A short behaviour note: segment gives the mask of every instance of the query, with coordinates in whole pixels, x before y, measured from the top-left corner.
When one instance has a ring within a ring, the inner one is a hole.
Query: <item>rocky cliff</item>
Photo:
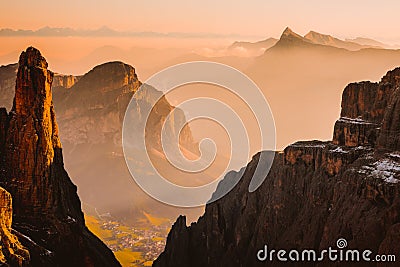
[[[140,190],[133,181],[127,169],[122,150],[122,123],[128,103],[141,84],[135,69],[130,65],[119,62],[108,62],[95,67],[87,73],[81,76],[53,74],[52,90],[54,106],[57,113],[57,119],[60,130],[59,136],[62,141],[65,163],[70,175],[79,188],[79,194],[83,202],[95,207],[101,213],[110,213],[120,219],[128,219],[132,221],[144,219],[143,210],[153,213],[157,210],[161,216],[174,218],[178,213],[152,199]],[[161,126],[170,112],[173,118],[167,128],[174,129],[185,117],[182,111],[173,107],[163,96],[161,100],[156,106],[148,124],[153,129],[148,134],[147,139],[152,149],[161,150],[160,138]],[[12,107],[18,63],[0,67],[0,85],[0,105],[6,106],[9,111]],[[134,100],[138,108],[148,108],[152,99],[158,98],[162,93],[149,86],[143,93]],[[184,147],[192,151],[197,151],[197,146],[192,137],[190,129],[186,128],[181,132],[180,138]],[[133,123],[133,130],[140,128],[135,126],[145,123],[139,114]],[[114,198],[104,198],[104,194],[112,194]],[[138,155],[134,160],[141,161]],[[173,130],[167,132],[179,132]]]
[[[15,92],[14,87],[15,89],[15,84],[16,76],[18,68],[18,64],[12,64],[4,66],[0,66],[0,100],[1,106],[5,107],[9,111],[12,107],[12,101],[14,97]]]
[[[79,186],[79,193],[85,203],[95,207],[101,213],[110,213],[117,219],[121,219],[134,223],[144,219],[143,210],[149,213],[159,212],[160,216],[174,218],[178,213],[171,208],[160,203],[147,196],[133,181],[131,175],[127,169],[122,149],[122,124],[128,104],[132,99],[138,111],[131,123],[132,131],[138,136],[143,136],[138,131],[142,125],[146,123],[142,110],[151,108],[151,101],[161,96],[161,92],[148,85],[140,94],[134,94],[142,84],[137,75],[135,68],[122,62],[109,62],[97,66],[81,77],[68,89],[64,87],[54,88],[54,101],[60,128],[60,137],[63,143],[66,166],[74,180]],[[177,109],[169,103],[165,97],[161,97],[147,123],[151,129],[146,136],[151,150],[161,151],[161,127],[170,112],[172,117],[171,124],[166,125],[169,133],[179,133],[173,130],[180,121],[185,121],[185,116],[181,110]],[[190,149],[197,149],[189,128],[184,128],[180,136],[184,146]],[[141,157],[143,151],[139,151],[133,160],[140,162],[147,159]],[[104,195],[113,195],[113,198],[105,198]],[[142,169],[144,176],[149,171]],[[170,140],[175,136],[169,136]]]
[[[318,251],[332,246],[336,248],[336,241],[340,238],[345,238],[350,249],[367,249],[380,254],[394,254],[397,258],[400,247],[400,187],[399,116],[400,112],[399,97],[400,68],[387,73],[379,83],[362,82],[348,85],[343,92],[341,118],[336,122],[333,140],[328,142],[314,141],[298,142],[287,147],[284,151],[276,153],[273,165],[262,186],[253,193],[248,193],[248,185],[259,159],[259,154],[255,155],[245,169],[240,181],[230,193],[221,199],[206,206],[205,214],[190,226],[186,226],[186,218],[182,216],[177,219],[168,236],[165,250],[154,263],[155,267],[174,266],[271,266],[280,265],[277,261],[265,263],[257,260],[257,252],[266,245],[271,249],[314,249]],[[304,266],[338,266],[338,262],[309,263]],[[232,172],[224,178],[224,182],[235,181],[239,173]],[[367,265],[364,261],[360,266],[376,266],[375,261]],[[342,262],[340,266],[347,264]]]
[[[16,82],[14,103],[11,111],[8,115],[5,109],[0,109],[0,185],[6,189],[12,196],[14,213],[12,226],[21,242],[29,251],[31,256],[30,266],[120,266],[111,251],[95,236],[86,228],[76,187],[71,181],[64,168],[61,144],[59,139],[58,130],[52,99],[51,85],[53,80],[53,73],[47,69],[47,62],[36,48],[30,47],[20,57]]]
[[[54,74],[53,79],[52,87],[55,88],[59,87],[67,89],[71,88],[79,79],[80,77],[78,76],[58,74]]]
[[[12,232],[11,226],[12,224],[12,200],[11,196],[7,191],[0,187],[0,249],[0,264],[16,266],[28,266],[30,258],[29,252],[21,244],[16,236]]]

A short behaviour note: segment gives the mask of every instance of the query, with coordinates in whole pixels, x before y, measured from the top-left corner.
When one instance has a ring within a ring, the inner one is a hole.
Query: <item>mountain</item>
[[[255,42],[250,42],[238,41],[233,43],[233,44],[228,47],[228,51],[234,52],[235,51],[240,50],[238,51],[243,50],[249,55],[256,56],[261,54],[267,49],[275,45],[278,40],[274,38],[267,38],[267,39]]]
[[[259,160],[261,152],[253,157],[252,161],[240,172],[232,172],[223,179],[224,183],[235,182],[243,174],[239,182],[231,192],[222,198],[206,206],[205,214],[196,222],[186,227],[186,218],[182,216],[177,219],[168,236],[165,250],[154,263],[155,267],[175,266],[266,266],[280,266],[287,262],[262,262],[257,260],[257,253],[267,245],[269,250],[274,249],[313,249],[320,252],[330,246],[336,248],[337,240],[342,237],[347,243],[347,249],[371,250],[375,254],[396,254],[400,248],[399,228],[400,224],[400,134],[400,67],[387,73],[379,83],[363,82],[350,84],[343,90],[341,118],[335,123],[333,141],[305,141],[297,142],[276,153],[273,165],[264,182],[256,192],[248,193],[248,187],[251,179]],[[305,266],[337,266],[338,262],[306,262]],[[360,266],[367,266],[363,261]],[[368,266],[376,266],[375,262]],[[347,266],[345,261],[340,263]]]
[[[52,99],[52,93],[51,86],[53,78],[53,73],[47,69],[48,65],[45,59],[37,49],[30,47],[22,53],[19,60],[15,91],[14,104],[9,114],[5,108],[0,109],[1,126],[0,143],[0,185],[11,194],[13,203],[13,220],[12,225],[13,231],[25,248],[29,249],[30,259],[29,266],[120,266],[113,254],[101,241],[86,228],[80,201],[77,192],[77,187],[73,184],[64,168],[62,151]]]
[[[0,66],[0,104],[8,110],[12,110],[11,109],[13,105],[13,101],[15,90],[16,77],[18,69],[18,62],[13,64],[6,65],[4,66]],[[81,77],[77,77],[72,75],[66,75],[54,73],[52,87],[55,88],[61,87],[67,89],[73,86],[77,81]]]
[[[152,128],[146,137],[155,156],[160,163],[166,160],[157,156],[162,151],[161,142],[161,126],[171,112],[171,124],[166,124],[166,133],[177,133],[176,125],[185,120],[185,116],[180,109],[175,109],[159,91],[150,86],[146,86],[141,95],[134,94],[142,84],[138,79],[135,69],[130,65],[120,62],[109,62],[97,66],[77,80],[71,88],[62,87],[54,88],[54,96],[55,108],[58,114],[61,136],[64,146],[66,165],[79,187],[79,192],[84,202],[96,207],[101,212],[109,212],[118,218],[135,222],[145,219],[143,211],[151,212],[154,208],[165,217],[174,217],[177,211],[150,198],[134,183],[127,169],[122,149],[122,125],[128,103],[132,99],[140,112],[132,123],[132,132],[139,136],[143,134],[137,132],[147,121],[139,114],[145,114],[152,100],[162,97],[154,109],[154,116],[147,122]],[[182,147],[197,154],[197,146],[187,126],[181,132],[180,138]],[[143,151],[136,151],[135,162],[140,162],[146,160]],[[167,141],[175,138],[175,134],[167,135]],[[143,175],[149,175],[149,170],[142,169]],[[107,194],[112,194],[113,198],[103,198]],[[93,168],[94,164],[98,168]]]
[[[173,218],[179,212],[148,197],[133,181],[126,165],[122,149],[122,123],[128,103],[139,88],[141,84],[133,67],[127,64],[115,61],[102,64],[95,67],[84,75],[76,77],[71,75],[55,74],[53,78],[53,98],[60,129],[60,138],[63,144],[66,167],[74,180],[79,186],[79,194],[84,202],[95,207],[101,212],[110,212],[120,218],[138,221],[145,219],[143,210],[150,212],[154,207],[165,216]],[[153,123],[153,128],[148,137],[154,149],[161,152],[160,138],[161,126],[170,112],[172,116],[172,124],[167,127],[167,132],[177,132],[174,126],[185,120],[183,112],[169,104],[163,96],[155,108],[157,114],[149,123]],[[15,71],[19,64],[14,64],[0,68],[0,73],[5,79],[0,81],[0,91],[2,96],[1,103],[6,106],[12,106],[12,89],[15,85]],[[148,85],[138,101],[138,105],[145,109],[152,100],[161,97],[161,93]],[[185,127],[181,133],[180,139],[184,148],[197,154],[197,146],[191,135],[189,127]],[[139,117],[135,120],[136,126],[143,124],[145,120]],[[104,198],[104,194],[113,194],[114,198]],[[137,153],[135,160],[139,161],[143,159],[138,156],[143,153]],[[169,136],[169,140],[175,137]]]
[[[374,40],[365,38],[358,38],[354,39],[354,41],[347,39],[344,41],[334,37],[330,35],[323,34],[313,31],[311,31],[303,37],[295,32],[291,29],[288,26],[284,31],[280,39],[268,38],[264,40],[256,42],[235,42],[227,48],[230,52],[242,50],[245,51],[249,54],[247,55],[257,56],[262,54],[266,50],[272,47],[283,37],[283,41],[280,43],[286,43],[286,45],[305,43],[310,42],[316,44],[327,46],[331,46],[339,48],[343,48],[352,51],[356,51],[365,48],[392,48],[388,46]]]
[[[333,125],[340,112],[340,108],[336,103],[340,101],[341,89],[349,83],[361,80],[369,80],[378,81],[387,71],[400,65],[400,51],[396,50],[369,48],[353,51],[325,45],[315,44],[299,35],[287,30],[282,35],[276,45],[266,50],[264,54],[254,59],[254,63],[241,70],[255,81],[266,97],[274,115],[277,134],[277,148],[282,149],[300,138],[305,140],[317,138],[328,140],[331,136]]]
[[[349,41],[344,41],[329,35],[319,33],[314,31],[311,31],[303,37],[311,41],[316,44],[327,45],[335,47],[342,48],[353,51],[356,51],[365,48],[384,48],[380,46],[364,45],[362,45],[358,43]]]
[[[362,37],[356,37],[358,38],[350,39],[345,39],[345,41],[351,42],[366,46],[377,47],[388,49],[393,49],[397,47],[389,45],[380,42],[373,39]]]
[[[288,27],[286,27],[277,43],[272,47],[269,49],[275,49],[279,47],[285,47],[300,46],[309,47],[307,46],[312,46],[314,43],[308,39],[305,38],[298,34],[293,31]]]

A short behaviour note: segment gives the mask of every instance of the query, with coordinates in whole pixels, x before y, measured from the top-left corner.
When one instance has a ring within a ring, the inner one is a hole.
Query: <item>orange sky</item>
[[[390,43],[400,43],[400,34],[398,30],[398,10],[400,10],[400,2],[395,0],[380,1],[362,0],[347,1],[343,0],[333,1],[321,1],[313,0],[305,1],[289,0],[273,1],[256,0],[250,1],[224,0],[183,1],[177,0],[164,1],[160,0],[138,1],[127,1],[121,0],[51,1],[39,0],[33,1],[21,0],[19,1],[4,1],[1,5],[0,28],[27,29],[37,29],[45,26],[56,27],[66,27],[90,29],[106,26],[119,30],[169,32],[197,32],[223,34],[237,34],[245,36],[258,36],[262,37],[271,36],[278,37],[285,26],[289,25],[302,34],[310,30],[329,33],[341,37],[369,36]]]

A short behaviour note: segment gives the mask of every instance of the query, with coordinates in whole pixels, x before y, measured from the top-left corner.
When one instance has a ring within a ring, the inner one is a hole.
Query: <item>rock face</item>
[[[0,100],[1,106],[4,106],[9,111],[12,107],[12,101],[14,97],[15,92],[14,92],[16,76],[18,68],[18,64],[16,63],[17,64],[12,64],[4,66],[0,66]]]
[[[381,129],[381,133],[378,140],[378,147],[382,149],[389,150],[393,149],[400,150],[400,68],[398,68],[389,73],[382,82],[385,82],[385,87],[379,93],[384,101],[380,101],[380,108],[386,107],[383,113],[383,123]],[[387,98],[387,94],[391,96],[390,98]]]
[[[78,80],[80,78],[72,75],[70,75],[54,74],[52,86],[53,86],[53,88],[61,87],[67,89],[71,88]]]
[[[142,209],[148,212],[154,207],[163,216],[174,217],[178,214],[175,210],[172,216],[169,207],[161,204],[146,195],[133,181],[127,169],[122,149],[122,124],[128,104],[141,85],[135,70],[132,66],[119,62],[108,62],[95,67],[77,80],[75,84],[69,89],[61,87],[54,88],[54,100],[60,131],[66,165],[75,182],[79,185],[79,193],[83,202],[95,207],[102,213],[111,213],[115,218],[132,221],[143,219]],[[185,117],[182,111],[173,107],[163,96],[154,108],[152,115],[147,122],[151,130],[147,134],[147,140],[153,150],[161,151],[161,127],[170,112],[172,117],[171,124],[165,126],[174,129]],[[133,100],[136,108],[139,112],[132,123],[132,131],[137,131],[146,121],[140,115],[145,113],[140,110],[151,108],[150,102],[163,94],[155,88],[148,86],[140,94],[136,94]],[[191,149],[197,149],[189,128],[184,128],[180,136],[185,147]],[[140,152],[134,160],[141,161]],[[113,195],[113,198],[105,198],[104,195]],[[178,131],[170,130],[168,132],[178,133]],[[142,136],[141,132],[136,136]]]
[[[14,104],[9,116],[3,108],[0,113],[1,124],[0,143],[1,162],[0,184],[13,196],[14,217],[13,226],[22,243],[30,250],[32,266],[120,266],[111,251],[96,237],[86,228],[81,208],[81,204],[76,192],[77,188],[71,181],[64,169],[62,152],[52,99],[51,85],[53,80],[53,73],[47,69],[47,62],[36,48],[30,47],[20,56],[15,92]]]
[[[1,246],[0,255],[0,264],[5,264],[15,266],[28,266],[30,258],[29,252],[21,244],[16,236],[11,233],[12,217],[12,200],[11,196],[7,191],[0,187],[0,248]]]
[[[55,105],[60,118],[60,125],[63,143],[70,145],[89,144],[103,144],[111,142],[117,147],[121,147],[121,133],[122,123],[128,103],[142,84],[139,80],[134,68],[130,65],[119,62],[109,62],[104,64],[97,66],[83,76],[68,90],[55,89]],[[149,121],[148,124],[159,124],[164,122],[167,115],[175,109],[163,96],[159,103],[154,107],[155,113],[154,121]],[[152,99],[160,97],[162,93],[151,86],[147,86],[141,95],[135,95],[134,101],[138,103],[138,108],[142,108],[149,106]],[[184,113],[177,109],[173,114],[172,122],[183,120],[185,119]],[[186,138],[186,142],[189,146],[194,143],[192,139],[190,131],[183,131],[182,138]],[[159,135],[154,135],[151,141],[155,144],[159,143]],[[144,123],[143,118],[137,117],[138,123]],[[152,134],[161,132],[152,127]],[[174,128],[173,124],[168,127]]]
[[[139,189],[132,180],[126,165],[122,150],[122,123],[128,103],[141,84],[134,68],[121,62],[108,62],[95,67],[83,76],[76,76],[57,74],[53,76],[52,88],[53,100],[60,132],[59,136],[62,142],[65,162],[70,175],[79,186],[79,193],[83,202],[95,207],[102,213],[109,212],[119,219],[132,218],[137,221],[143,218],[142,210],[149,212],[150,208],[156,207],[161,215],[173,218],[178,214],[175,210],[171,216],[171,209],[150,198]],[[173,130],[180,121],[185,120],[185,116],[181,110],[175,108],[163,97],[155,108],[149,123],[153,130],[148,132],[147,138],[151,147],[157,150],[161,150],[160,139],[161,126],[169,112],[173,111],[171,123],[166,126]],[[13,101],[17,64],[0,67],[0,76],[8,79],[0,82],[0,105],[6,106],[10,111]],[[137,108],[147,108],[152,99],[158,98],[162,93],[149,86],[136,100]],[[192,151],[197,151],[197,145],[193,140],[190,129],[184,128],[180,136],[184,147]],[[143,118],[139,116],[135,119],[136,126],[145,123]],[[112,194],[114,198],[104,198],[104,194]],[[134,159],[140,161],[139,156]]]
[[[259,159],[258,153],[245,169],[240,181],[230,193],[221,199],[206,206],[205,214],[195,223],[187,228],[185,217],[179,217],[169,233],[165,250],[153,264],[158,267],[173,266],[280,266],[279,262],[261,262],[257,260],[257,252],[267,244],[269,249],[313,249],[320,251],[329,247],[336,248],[336,241],[340,238],[346,238],[349,249],[369,249],[375,254],[398,254],[400,241],[399,229],[400,224],[400,154],[398,145],[399,129],[398,118],[399,114],[398,93],[400,74],[400,69],[391,70],[378,84],[368,83],[349,84],[343,93],[341,118],[336,122],[333,142],[314,141],[298,142],[289,146],[282,152],[277,153],[271,169],[262,186],[253,193],[248,193],[248,185]],[[309,262],[304,266],[339,266],[334,262]],[[236,181],[239,173],[230,173],[224,180]],[[358,266],[377,266],[374,262],[369,264],[363,262]],[[347,262],[341,262],[340,266],[346,266]]]
[[[71,88],[55,88],[54,100],[58,116],[60,119],[60,125],[63,143],[68,146],[72,145],[87,144],[103,144],[109,142],[120,145],[121,141],[121,132],[122,122],[125,110],[134,92],[138,89],[141,84],[137,77],[134,68],[121,62],[111,62],[97,66],[79,79]]]
[[[399,150],[399,132],[400,128],[399,119],[399,90],[400,80],[399,82],[400,69],[399,68],[388,72],[382,79],[380,83],[362,82],[348,85],[343,92],[341,118],[336,122],[334,131],[333,144],[351,146],[353,147],[365,145],[374,145],[378,142],[377,147],[381,149],[386,148],[389,150]]]

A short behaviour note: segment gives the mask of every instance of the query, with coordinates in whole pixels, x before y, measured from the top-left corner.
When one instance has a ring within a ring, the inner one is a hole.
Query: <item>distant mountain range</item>
[[[348,39],[342,40],[327,34],[324,34],[313,31],[308,32],[306,35],[302,36],[294,32],[288,27],[287,27],[283,33],[282,37],[283,36],[291,35],[293,37],[297,37],[298,40],[302,40],[305,42],[310,42],[314,44],[317,44],[342,48],[352,51],[356,51],[361,49],[368,48],[394,49],[398,47],[392,45],[388,45],[378,41],[368,38],[359,37],[352,39]],[[262,41],[254,42],[250,42],[238,41],[229,46],[227,50],[231,51],[235,49],[243,49],[248,51],[250,55],[260,55],[266,50],[274,46],[279,40],[274,38],[268,38]]]
[[[373,46],[380,47],[384,48],[391,49],[398,47],[397,45],[388,45],[378,41],[368,38],[360,37],[356,37],[358,38],[350,39],[345,39],[345,41],[347,41],[357,43],[361,45]]]
[[[358,43],[349,41],[344,41],[337,38],[333,37],[330,35],[323,34],[313,31],[308,32],[304,37],[314,43],[318,44],[327,45],[354,51],[359,50],[363,48],[382,48],[384,47],[376,46],[362,45]]]
[[[295,140],[319,137],[331,140],[333,123],[338,116],[341,90],[348,82],[359,80],[377,80],[388,70],[400,65],[400,50],[385,49],[368,39],[341,40],[331,36],[312,32],[303,37],[287,27],[279,39],[270,38],[256,43],[238,42],[233,45],[232,49],[253,49],[262,52],[257,56],[246,58],[231,55],[219,57],[207,57],[192,53],[177,57],[171,56],[161,58],[160,54],[147,53],[148,58],[142,55],[144,61],[151,62],[153,73],[161,67],[192,60],[212,60],[233,66],[244,72],[254,80],[262,90],[269,102],[276,122],[278,147],[283,147]],[[121,62],[114,62],[98,65],[98,61],[110,61],[115,54],[111,53],[104,59],[104,50],[96,52],[96,67],[82,76],[55,75],[53,83],[55,109],[60,127],[60,138],[64,145],[63,149],[66,167],[71,176],[78,185],[79,192],[86,196],[81,198],[91,203],[107,199],[116,203],[99,203],[102,207],[100,211],[110,211],[124,219],[143,219],[136,207],[140,206],[143,210],[158,205],[157,210],[170,215],[180,210],[175,210],[148,198],[141,190],[130,190],[131,180],[121,153],[121,147],[117,146],[122,114],[127,102],[140,83],[135,72],[142,73],[141,65],[135,65],[135,69],[129,65]],[[0,104],[11,108],[13,95],[18,64],[0,67]],[[110,204],[123,203],[121,210],[111,209]],[[134,64],[135,57],[131,57],[129,63]],[[164,103],[167,109],[172,108],[170,104]],[[125,195],[124,190],[131,191]],[[394,77],[399,78],[398,72]]]
[[[62,36],[67,37],[71,36],[96,37],[160,37],[183,38],[228,38],[226,37],[234,38],[253,37],[251,36],[245,36],[238,34],[226,34],[204,33],[180,32],[166,32],[168,33],[149,31],[118,31],[105,26],[101,27],[97,29],[75,29],[67,27],[63,28],[51,27],[46,26],[37,30],[21,29],[14,29],[6,28],[0,29],[0,36],[41,36],[45,37],[56,36]]]
[[[228,47],[228,50],[234,53],[236,51],[237,52],[241,50],[244,50],[250,52],[250,55],[259,55],[263,53],[267,49],[273,46],[277,43],[278,39],[272,38],[268,38],[262,41],[252,42],[238,41],[233,43],[232,45]]]

